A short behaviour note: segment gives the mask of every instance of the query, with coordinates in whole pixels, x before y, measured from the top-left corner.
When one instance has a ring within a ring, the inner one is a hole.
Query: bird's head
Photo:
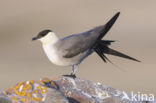
[[[48,44],[56,41],[57,39],[58,41],[58,38],[56,34],[51,30],[44,30],[40,32],[39,32],[37,36],[32,38],[33,42],[34,40],[38,40],[42,42],[42,44]]]

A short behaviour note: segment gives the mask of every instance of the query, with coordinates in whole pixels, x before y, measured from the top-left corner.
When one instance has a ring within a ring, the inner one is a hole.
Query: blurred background
[[[15,84],[20,81],[31,80],[37,80],[42,77],[48,77],[50,78],[57,77],[64,74],[69,74],[71,71],[71,67],[63,67],[57,66],[49,62],[42,49],[40,41],[32,42],[31,38],[37,35],[41,30],[46,29],[51,29],[55,32],[61,37],[68,36],[66,35],[82,32],[92,28],[99,25],[105,24],[116,12],[120,11],[121,14],[114,26],[111,29],[104,38],[110,40],[116,40],[116,42],[111,45],[111,47],[122,52],[143,61],[140,63],[112,56],[108,56],[111,61],[122,69],[119,69],[109,63],[104,63],[95,53],[88,57],[80,66],[80,68],[77,73],[78,77],[97,82],[101,82],[102,84],[110,86],[117,89],[125,91],[129,93],[132,91],[136,92],[147,93],[156,95],[156,45],[156,1],[154,0],[85,0],[1,0],[0,7],[0,75],[0,90],[4,90]]]

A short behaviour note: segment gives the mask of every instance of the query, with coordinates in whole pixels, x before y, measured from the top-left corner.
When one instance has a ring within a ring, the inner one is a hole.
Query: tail
[[[120,12],[119,12],[115,14],[104,26],[100,33],[100,34],[95,43],[95,46],[94,51],[101,57],[104,62],[106,62],[106,60],[110,62],[112,62],[104,55],[107,54],[108,54],[124,58],[139,62],[140,62],[140,61],[127,55],[112,49],[108,47],[112,42],[115,42],[111,40],[100,40],[103,38],[113,25],[119,16],[120,14]]]
[[[135,61],[140,62],[140,61],[134,58],[122,53],[112,49],[108,47],[111,43],[111,42],[115,42],[113,41],[105,40],[101,40],[94,49],[97,54],[101,57],[104,62],[106,62],[107,59],[110,63],[111,61],[104,55],[107,54],[108,54],[120,57],[128,59]]]
[[[103,28],[100,32],[100,34],[98,38],[97,37],[97,42],[102,39],[105,35],[110,29],[113,25],[119,16],[120,14],[120,12],[117,13],[105,24]]]

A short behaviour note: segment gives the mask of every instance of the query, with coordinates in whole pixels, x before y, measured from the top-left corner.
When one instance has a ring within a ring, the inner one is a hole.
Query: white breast
[[[62,64],[59,62],[61,61],[58,54],[56,53],[57,51],[56,52],[53,46],[45,45],[43,45],[43,47],[44,51],[48,58],[51,62],[57,65],[58,65]]]
[[[90,54],[92,53],[88,53],[88,51],[78,54],[78,55],[71,58],[65,58],[63,57],[64,53],[63,49],[62,51],[59,50],[58,52],[58,47],[57,49],[55,45],[54,47],[55,42],[56,44],[57,38],[54,43],[54,39],[53,42],[46,42],[46,44],[44,40],[44,42],[42,46],[43,46],[44,51],[48,58],[51,62],[57,65],[64,66],[69,66],[73,65],[78,64],[86,57]]]
[[[57,51],[57,50],[54,46],[50,45],[43,45],[44,52],[45,52],[49,60],[53,63],[60,66],[70,66],[75,64],[79,64],[77,63],[81,62],[82,59],[86,57],[87,54],[85,53],[87,52],[81,53],[78,55],[72,58],[64,58],[61,54],[60,52],[62,51]]]

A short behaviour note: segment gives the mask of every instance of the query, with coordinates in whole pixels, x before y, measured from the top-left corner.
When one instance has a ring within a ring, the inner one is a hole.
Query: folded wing
[[[78,34],[74,34],[69,36],[62,39],[57,43],[56,44],[59,50],[63,52],[63,57],[67,58],[71,58],[79,54],[95,47],[96,43],[101,40],[103,36],[107,33],[115,22],[118,17],[120,13],[119,12],[112,17],[114,18],[112,18],[104,25],[96,27],[86,32],[85,32]]]

